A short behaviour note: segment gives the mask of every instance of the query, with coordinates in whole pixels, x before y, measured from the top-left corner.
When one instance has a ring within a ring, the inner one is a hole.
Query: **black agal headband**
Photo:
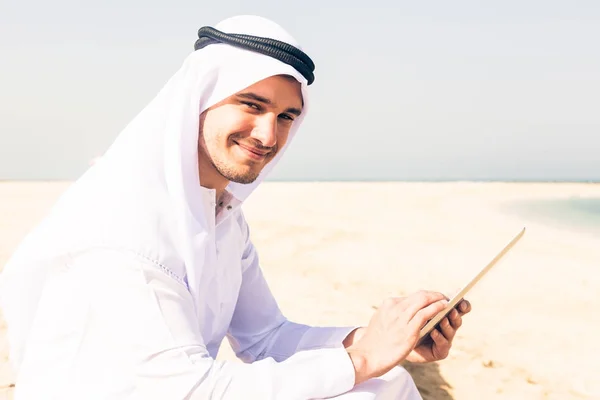
[[[228,34],[207,26],[199,29],[198,34],[199,39],[195,42],[194,49],[199,50],[210,44],[222,43],[263,54],[274,58],[293,67],[306,78],[309,86],[314,82],[314,72],[315,66],[312,60],[303,52],[299,49],[287,43],[268,38],[242,34]]]

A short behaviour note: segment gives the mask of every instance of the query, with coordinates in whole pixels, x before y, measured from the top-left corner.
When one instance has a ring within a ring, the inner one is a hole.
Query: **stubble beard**
[[[260,175],[252,170],[246,172],[242,172],[224,162],[220,162],[219,160],[215,160],[211,158],[211,162],[214,167],[219,174],[229,181],[242,184],[249,184],[254,182],[258,177]]]
[[[212,155],[207,150],[210,144],[205,141],[204,145],[206,146],[204,152],[212,165],[217,172],[228,181],[243,184],[249,184],[254,182],[258,177],[260,173],[260,168],[257,173],[253,169],[246,166],[242,166],[238,167],[234,161],[229,161],[225,154],[221,159],[218,154]],[[218,148],[217,141],[214,142],[212,148]]]

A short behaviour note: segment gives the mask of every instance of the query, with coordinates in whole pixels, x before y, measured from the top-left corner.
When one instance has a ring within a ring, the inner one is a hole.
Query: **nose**
[[[254,139],[258,140],[263,146],[268,147],[272,147],[276,145],[277,141],[277,117],[270,113],[266,113],[257,118],[254,128],[251,135]]]

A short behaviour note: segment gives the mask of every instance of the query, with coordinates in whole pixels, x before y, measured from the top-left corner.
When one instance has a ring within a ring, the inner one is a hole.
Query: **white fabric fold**
[[[212,262],[214,257],[210,248],[212,227],[210,223],[214,210],[206,199],[207,194],[200,185],[197,146],[200,113],[225,98],[267,77],[283,74],[293,76],[302,84],[303,114],[295,119],[286,144],[252,184],[231,183],[227,190],[242,203],[271,171],[292,141],[308,110],[309,104],[306,79],[292,67],[268,56],[221,44],[215,44],[194,52],[187,56],[181,67],[154,98],[120,134],[105,154],[79,179],[64,194],[40,227],[30,235],[14,257],[42,260],[94,246],[125,248],[140,252],[176,269],[182,268],[180,275],[185,276],[193,297],[198,300],[202,276],[202,265]],[[227,19],[215,27],[225,33],[241,33],[274,38],[301,48],[294,38],[272,21],[259,17],[244,16]],[[37,272],[31,275],[44,275]]]
[[[338,341],[345,329],[325,328],[331,335],[324,337],[322,348],[299,349],[283,360],[264,358],[245,364],[228,361],[216,361],[209,352],[205,338],[194,321],[192,298],[185,286],[165,273],[150,261],[130,252],[111,250],[90,250],[70,257],[49,278],[42,295],[39,312],[18,377],[15,399],[152,399],[286,399],[295,400],[331,398],[347,399],[421,399],[408,373],[400,368],[383,377],[366,382],[353,389],[354,370],[348,355]],[[315,345],[319,340],[319,334],[310,334],[308,339],[291,337],[286,346],[294,348],[303,341]],[[273,315],[262,314],[264,326],[269,326],[269,320],[279,320],[282,316],[274,310]],[[268,292],[263,294],[267,303],[272,301]]]

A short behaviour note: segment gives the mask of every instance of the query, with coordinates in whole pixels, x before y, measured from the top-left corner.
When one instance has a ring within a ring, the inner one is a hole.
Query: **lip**
[[[252,147],[246,146],[235,141],[233,142],[238,145],[244,152],[247,156],[255,160],[261,160],[265,158],[269,153],[270,152],[264,152]]]

